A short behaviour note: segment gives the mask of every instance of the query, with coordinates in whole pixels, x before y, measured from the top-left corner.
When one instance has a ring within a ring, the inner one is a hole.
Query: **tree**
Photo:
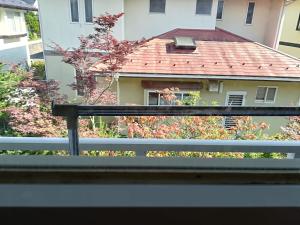
[[[78,48],[66,49],[55,43],[53,47],[57,52],[63,55],[63,62],[67,63],[74,67],[76,73],[75,77],[77,82],[70,84],[73,89],[82,92],[83,94],[82,102],[90,104],[116,104],[116,95],[111,89],[112,86],[117,77],[118,72],[126,61],[126,56],[134,51],[134,49],[142,43],[142,41],[129,41],[125,40],[121,41],[117,40],[113,35],[113,29],[118,21],[123,15],[123,13],[113,15],[107,14],[94,18],[94,25],[95,23],[94,33],[87,36],[79,38],[80,44]],[[101,82],[97,82],[96,75],[100,78]]]
[[[29,39],[31,40],[35,40],[39,38],[40,38],[40,26],[39,22],[38,15],[33,12],[28,12],[25,14],[25,18],[29,33]]]
[[[289,117],[289,121],[287,125],[286,126],[281,128],[283,132],[284,138],[289,139],[296,140],[300,140],[300,117],[298,116],[294,116],[296,117]]]

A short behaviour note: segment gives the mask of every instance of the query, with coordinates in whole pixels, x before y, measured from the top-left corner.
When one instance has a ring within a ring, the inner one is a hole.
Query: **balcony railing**
[[[88,139],[81,141],[83,145],[79,149],[78,124],[78,120],[79,116],[164,116],[272,116],[300,116],[300,107],[212,107],[190,106],[95,106],[73,105],[57,105],[53,104],[53,114],[57,116],[62,116],[66,117],[67,121],[69,137],[69,150],[71,155],[79,155],[82,148]],[[144,155],[146,151],[152,150],[163,151],[190,151],[213,152],[272,152],[293,153],[288,155],[291,158],[297,151],[299,142],[295,141],[230,141],[212,140],[208,141],[200,140],[162,140],[154,139],[150,140],[124,139],[109,139],[95,140],[89,139],[89,143],[95,143],[94,147],[110,150],[132,150],[136,151],[137,155]]]
[[[110,106],[53,105],[54,115],[67,117],[69,138],[46,138],[0,137],[0,150],[37,151],[41,150],[69,152],[70,156],[66,157],[56,156],[0,156],[0,204],[2,221],[8,220],[14,224],[32,224],[32,221],[42,221],[46,224],[56,224],[59,216],[60,222],[76,224],[96,224],[100,222],[104,224],[142,224],[138,215],[148,219],[141,221],[146,224],[240,224],[289,225],[300,224],[299,216],[300,208],[300,181],[299,177],[300,161],[297,157],[300,152],[300,141],[238,140],[184,140],[109,138],[79,138],[77,129],[79,116],[148,116],[152,115],[185,116],[300,116],[300,108],[280,107],[176,107]],[[147,151],[158,151],[221,152],[279,152],[287,154],[288,159],[225,159],[215,158],[211,159],[178,157],[166,158],[147,158]],[[82,151],[134,151],[137,157],[78,157]]]

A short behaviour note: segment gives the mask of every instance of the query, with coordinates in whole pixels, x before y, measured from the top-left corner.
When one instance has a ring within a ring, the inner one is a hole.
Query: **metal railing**
[[[255,153],[263,152],[266,153],[284,153],[288,154],[288,158],[290,159],[294,158],[295,153],[300,152],[300,141],[280,141],[258,140],[202,140],[180,139],[139,139],[117,138],[81,138],[79,141],[79,150],[84,151],[134,151],[136,156],[141,156],[145,157],[149,151],[162,151],[185,152],[232,152]],[[11,150],[34,151],[45,150],[54,151],[69,150],[69,140],[66,138],[45,138],[23,137],[0,137],[0,150]]]
[[[300,107],[225,107],[221,106],[217,107],[213,106],[206,107],[198,106],[97,106],[75,105],[68,104],[60,105],[53,104],[52,108],[54,116],[64,116],[67,120],[69,143],[69,150],[71,155],[80,155],[78,128],[78,120],[79,116],[164,116],[300,116]],[[248,151],[257,152],[261,151],[266,152],[278,152],[276,151],[291,153],[296,152],[298,148],[298,142],[288,142],[240,141],[221,141],[181,140],[133,140],[127,139],[123,140],[109,139],[103,139],[101,144],[106,144],[106,147],[120,147],[119,143],[123,143],[123,147],[130,147],[134,149],[138,147],[138,155],[147,149],[153,150],[186,151],[218,151],[243,152]],[[289,153],[289,157],[294,156]],[[295,147],[290,146],[291,144]]]

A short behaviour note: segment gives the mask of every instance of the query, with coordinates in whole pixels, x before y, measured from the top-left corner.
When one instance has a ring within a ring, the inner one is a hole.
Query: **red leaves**
[[[57,44],[54,44],[53,49],[63,55],[63,62],[71,65],[75,68],[76,74],[75,78],[78,82],[70,84],[73,89],[83,91],[84,94],[83,99],[84,103],[95,104],[101,104],[111,98],[112,89],[110,88],[115,81],[114,76],[126,61],[126,56],[134,51],[134,49],[142,43],[137,41],[133,42],[129,41],[120,41],[115,38],[112,30],[118,21],[124,14],[120,13],[113,15],[107,13],[99,17],[94,18],[95,31],[96,32],[85,37],[79,37],[80,44],[78,48],[71,49],[64,49]],[[100,83],[103,91],[97,91],[98,87],[95,77],[96,75],[102,77],[108,77],[113,78],[108,81],[107,79],[102,79]],[[98,100],[105,98],[105,101],[92,101],[91,99]],[[95,97],[95,93],[99,93],[99,97]],[[105,97],[106,94],[110,95]]]

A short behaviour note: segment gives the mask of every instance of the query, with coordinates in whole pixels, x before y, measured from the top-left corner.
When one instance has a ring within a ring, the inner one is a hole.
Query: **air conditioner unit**
[[[222,93],[223,89],[223,82],[221,82],[217,80],[210,80],[208,86],[208,90],[209,92],[213,92]]]

